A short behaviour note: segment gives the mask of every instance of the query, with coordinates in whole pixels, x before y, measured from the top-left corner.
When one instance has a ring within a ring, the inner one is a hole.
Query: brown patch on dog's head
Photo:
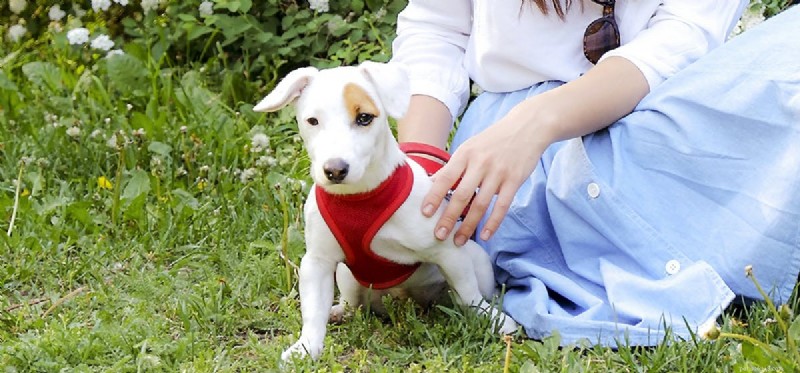
[[[365,90],[356,84],[352,83],[349,83],[345,85],[343,93],[344,101],[350,117],[352,121],[356,120],[357,115],[363,113],[370,114],[376,117],[380,116],[380,111],[373,100]]]

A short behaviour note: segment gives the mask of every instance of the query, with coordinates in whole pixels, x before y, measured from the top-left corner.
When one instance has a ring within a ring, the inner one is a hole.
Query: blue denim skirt
[[[528,337],[540,339],[557,332],[563,345],[584,341],[603,345],[654,345],[662,342],[669,328],[671,335],[684,338],[713,322],[736,297],[761,299],[753,282],[745,276],[745,266],[752,266],[754,276],[776,302],[788,301],[800,273],[800,37],[800,7],[795,7],[735,38],[655,88],[632,113],[602,131],[549,146],[535,171],[519,190],[504,221],[492,239],[481,243],[495,262],[498,282],[506,286],[504,305],[507,312],[525,328]],[[452,149],[498,120],[520,101],[558,86],[561,82],[546,82],[517,92],[481,94],[470,106],[458,126]]]

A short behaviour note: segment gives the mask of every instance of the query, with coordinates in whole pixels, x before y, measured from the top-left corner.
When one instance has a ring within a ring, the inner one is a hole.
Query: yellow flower
[[[204,190],[207,184],[206,181],[202,180],[197,183],[197,187],[200,191]]]
[[[22,191],[20,196],[22,197],[26,197],[30,195],[32,193],[26,188],[25,187]]]
[[[112,188],[113,190],[113,184],[104,176],[99,176],[97,180],[98,188],[111,190]]]

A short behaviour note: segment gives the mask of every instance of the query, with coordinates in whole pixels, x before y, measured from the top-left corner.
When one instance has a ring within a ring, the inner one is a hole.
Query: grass
[[[6,372],[275,371],[281,351],[293,342],[300,328],[295,266],[303,253],[301,207],[308,189],[307,162],[296,135],[290,112],[266,116],[253,114],[250,104],[231,100],[225,85],[237,73],[213,58],[204,65],[170,66],[142,57],[145,63],[122,56],[107,60],[51,49],[46,44],[34,41],[0,53],[0,146],[0,362]],[[589,371],[614,372],[797,371],[800,360],[787,346],[789,340],[800,341],[800,319],[787,308],[774,313],[763,302],[728,311],[720,321],[722,338],[712,341],[680,340],[670,337],[658,347],[612,349],[589,346],[558,347],[558,335],[539,342],[515,336],[511,344],[510,372]],[[319,362],[297,361],[288,371],[502,372],[507,344],[488,331],[489,322],[462,310],[440,306],[425,310],[407,303],[389,301],[388,318],[358,311],[348,323],[330,326],[325,350]],[[268,135],[268,147],[252,143],[254,134]]]

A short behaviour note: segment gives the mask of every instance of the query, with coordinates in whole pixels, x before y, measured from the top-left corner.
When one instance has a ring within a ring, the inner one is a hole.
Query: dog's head
[[[410,96],[407,76],[405,71],[400,65],[365,62],[356,67],[343,67],[321,70],[311,67],[301,68],[291,72],[263,99],[252,110],[262,112],[270,112],[278,110],[290,103],[294,103],[300,133],[311,160],[311,176],[315,183],[332,193],[345,194],[365,192],[380,184],[404,159],[396,144],[388,125],[388,117],[399,118],[403,116],[409,104]]]

